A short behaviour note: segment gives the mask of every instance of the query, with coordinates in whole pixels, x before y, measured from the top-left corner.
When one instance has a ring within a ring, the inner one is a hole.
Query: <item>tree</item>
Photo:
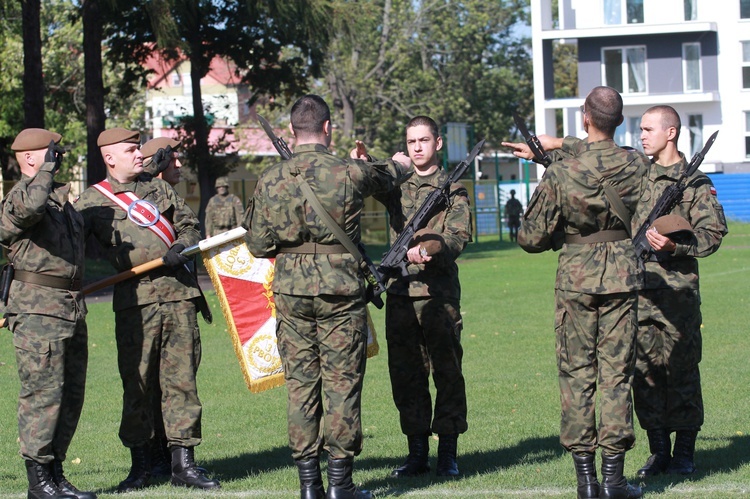
[[[24,63],[23,83],[24,95],[24,128],[44,128],[44,82],[42,68],[42,58],[40,24],[40,13],[41,7],[40,0],[23,0],[22,4]]]

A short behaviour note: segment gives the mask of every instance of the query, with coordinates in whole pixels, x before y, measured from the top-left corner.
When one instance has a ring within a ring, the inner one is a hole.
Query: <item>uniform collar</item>
[[[306,144],[296,145],[294,149],[294,154],[306,152],[319,152],[330,153],[329,149],[325,145],[316,143]]]

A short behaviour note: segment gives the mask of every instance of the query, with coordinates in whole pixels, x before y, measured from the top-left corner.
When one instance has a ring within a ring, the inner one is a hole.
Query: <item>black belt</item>
[[[330,244],[326,245],[312,242],[306,242],[297,246],[291,247],[282,247],[278,249],[277,253],[311,254],[338,254],[349,253],[345,246],[338,244]]]
[[[73,291],[78,291],[82,289],[82,280],[79,278],[64,278],[15,269],[14,280],[42,286]]]
[[[611,242],[629,239],[630,237],[625,230],[603,230],[584,236],[577,234],[566,234],[565,239],[565,244],[583,244],[607,242]]]

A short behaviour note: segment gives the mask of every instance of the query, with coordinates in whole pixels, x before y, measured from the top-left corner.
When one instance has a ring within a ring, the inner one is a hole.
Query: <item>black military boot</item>
[[[636,499],[642,497],[642,491],[639,487],[629,484],[623,475],[625,454],[623,453],[612,455],[602,453],[602,464],[601,468],[603,481],[600,486],[600,499]]]
[[[600,487],[596,472],[595,457],[593,453],[572,453],[577,476],[577,499],[595,499],[599,497]]]
[[[295,461],[298,469],[300,484],[300,499],[325,499],[325,492],[321,474],[319,459],[316,457],[305,460],[299,460]]]
[[[155,477],[167,477],[171,476],[171,454],[168,447],[168,443],[167,438],[157,435],[150,440],[151,466],[151,475]]]
[[[48,464],[39,463],[32,460],[25,460],[25,463],[29,485],[28,493],[27,495],[28,499],[44,499],[48,498],[69,499],[75,499],[76,496],[67,494],[61,491],[52,478]]]
[[[428,460],[429,454],[429,435],[407,435],[409,453],[404,463],[400,466],[391,471],[391,477],[399,478],[406,477],[412,477],[424,474],[429,472],[430,468]]]
[[[694,457],[695,445],[698,431],[693,430],[678,430],[676,434],[672,460],[665,473],[672,474],[679,474],[686,475],[694,473],[696,469],[694,463]]]
[[[62,461],[55,459],[51,464],[50,470],[53,480],[63,493],[70,495],[79,499],[96,499],[97,497],[95,493],[82,491],[78,489],[71,483],[67,479],[64,475]]]
[[[637,475],[640,479],[649,476],[653,476],[665,473],[671,461],[671,443],[668,430],[662,429],[656,430],[647,430],[647,433],[651,455],[642,468],[638,470]]]
[[[148,485],[151,476],[150,469],[150,449],[148,444],[141,446],[130,448],[131,458],[131,468],[127,477],[118,485],[117,492],[122,493],[138,490],[144,488]]]
[[[458,434],[450,434],[446,435],[439,435],[438,451],[437,468],[436,472],[437,476],[448,477],[455,477],[459,475],[459,471],[456,458],[457,456],[457,442]]]
[[[371,499],[372,495],[369,491],[357,489],[352,480],[353,462],[352,458],[333,459],[328,457],[328,489],[326,499]]]
[[[204,489],[216,489],[220,488],[219,482],[215,479],[209,479],[196,465],[194,461],[194,448],[190,447],[172,446],[172,476],[171,481],[172,485]]]

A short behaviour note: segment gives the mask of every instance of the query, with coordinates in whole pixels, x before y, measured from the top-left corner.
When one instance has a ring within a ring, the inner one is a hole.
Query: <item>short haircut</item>
[[[596,128],[609,135],[613,136],[616,129],[622,121],[623,102],[620,93],[611,87],[603,86],[597,86],[590,92],[585,101],[584,109],[591,122]]]
[[[676,131],[676,135],[674,139],[675,143],[678,140],[681,128],[681,120],[676,110],[672,107],[668,105],[658,105],[650,108],[645,111],[644,114],[659,113],[661,118],[663,130],[674,127]]]
[[[323,126],[326,121],[330,121],[330,110],[327,104],[319,95],[309,94],[298,99],[292,107],[290,121],[293,128],[296,134],[300,133],[304,135],[315,135],[323,133]]]
[[[439,131],[438,126],[434,120],[427,116],[421,115],[413,118],[407,123],[406,129],[418,126],[427,126],[435,139],[439,138]]]

